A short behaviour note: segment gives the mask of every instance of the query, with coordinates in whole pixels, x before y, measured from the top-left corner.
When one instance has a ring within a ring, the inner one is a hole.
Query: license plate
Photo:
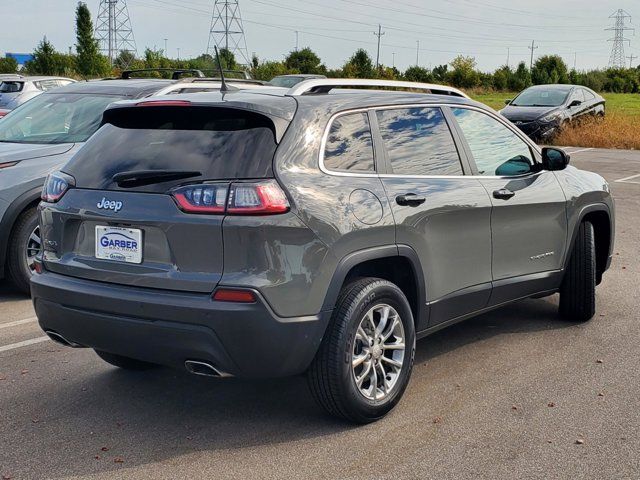
[[[95,257],[99,259],[105,259],[128,263],[134,263],[138,264],[142,263],[142,231],[139,229],[133,229],[117,227],[100,226],[96,226],[96,236]]]

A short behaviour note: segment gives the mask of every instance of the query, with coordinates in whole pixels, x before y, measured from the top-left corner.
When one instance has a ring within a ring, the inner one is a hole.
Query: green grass
[[[640,94],[602,93],[606,101],[606,105],[607,113],[611,113],[628,116],[640,116]],[[481,102],[497,110],[504,107],[506,99],[513,99],[518,94],[515,92],[478,92],[472,91],[468,93],[473,99]]]

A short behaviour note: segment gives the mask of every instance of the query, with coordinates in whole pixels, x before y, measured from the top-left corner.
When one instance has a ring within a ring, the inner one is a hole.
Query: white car
[[[75,82],[75,80],[63,77],[43,76],[32,76],[28,77],[20,75],[4,75],[0,77],[0,109],[7,110],[12,110],[32,98],[52,89],[68,85]]]

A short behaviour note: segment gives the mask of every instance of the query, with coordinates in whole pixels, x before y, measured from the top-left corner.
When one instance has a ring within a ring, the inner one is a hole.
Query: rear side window
[[[442,112],[438,107],[420,108],[392,109],[378,111],[377,116],[381,135],[385,145],[393,173],[401,175],[459,175],[463,173],[458,153],[451,133]]]
[[[168,188],[177,185],[179,181],[166,182],[129,188],[118,186],[112,179],[116,173],[146,170],[178,170],[200,173],[189,178],[194,181],[229,179],[269,178],[273,176],[272,163],[277,145],[275,139],[272,121],[266,116],[240,109],[201,107],[173,107],[156,106],[111,109],[105,112],[105,123],[63,169],[75,177],[77,186],[81,188],[88,188],[156,192],[166,192]]]
[[[0,83],[0,93],[15,93],[19,92],[23,89],[24,83],[22,82],[5,81]]]
[[[331,125],[325,145],[324,156],[324,166],[331,170],[338,170],[358,172],[374,172],[374,166],[373,145],[372,136],[367,114],[360,112],[340,116],[334,119]]]

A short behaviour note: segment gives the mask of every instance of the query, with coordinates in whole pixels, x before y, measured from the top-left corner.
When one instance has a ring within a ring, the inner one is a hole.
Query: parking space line
[[[8,351],[11,350],[39,343],[50,340],[49,336],[45,336],[36,338],[0,347],[0,352]]]
[[[636,182],[628,181],[639,177],[640,177],[640,174],[636,174],[631,176],[630,176],[620,179],[614,181],[616,182],[627,183],[640,184],[640,182]]]
[[[582,149],[581,149],[573,151],[569,151],[566,153],[569,153],[571,155],[578,153],[587,151],[594,150],[594,148],[584,148]]]
[[[32,323],[37,321],[37,317],[33,317],[25,319],[11,322],[3,324],[0,324],[0,329],[8,328],[25,324]]]

